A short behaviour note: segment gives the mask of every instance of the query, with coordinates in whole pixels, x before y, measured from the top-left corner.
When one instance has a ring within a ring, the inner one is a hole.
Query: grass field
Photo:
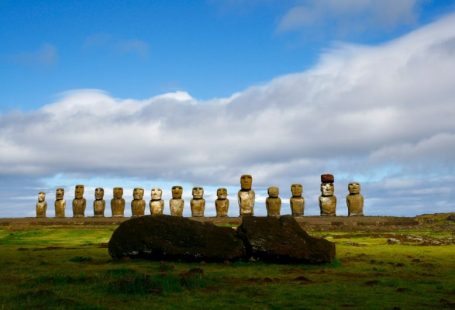
[[[178,262],[154,262],[142,260],[111,261],[106,246],[114,227],[74,228],[33,228],[21,230],[0,229],[0,309],[171,309],[180,308],[203,309],[368,309],[455,309],[455,244],[448,244],[453,237],[453,229],[435,230],[431,228],[378,233],[352,232],[312,232],[313,235],[323,236],[337,243],[337,260],[329,265],[280,265],[257,262],[239,262],[227,264],[184,263]],[[425,243],[414,241],[421,237],[446,245],[416,245]],[[403,240],[402,244],[388,244],[388,238]]]

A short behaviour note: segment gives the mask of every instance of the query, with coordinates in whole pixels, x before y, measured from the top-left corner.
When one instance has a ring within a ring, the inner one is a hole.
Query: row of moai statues
[[[322,216],[335,216],[337,200],[334,194],[334,177],[330,174],[322,174],[321,179],[321,195],[319,199],[320,212]],[[238,193],[238,200],[240,216],[254,216],[255,193],[252,189],[252,175],[242,175],[240,179],[241,188]],[[348,186],[349,193],[346,197],[349,216],[362,216],[364,200],[360,192],[360,184],[352,181]],[[290,205],[293,217],[303,216],[305,207],[305,200],[302,195],[304,187],[300,184],[291,184],[291,192]],[[277,217],[281,216],[281,200],[278,187],[273,186],[268,188],[268,196],[266,200],[267,216]],[[192,198],[190,202],[192,217],[203,217],[205,210],[204,188],[195,186],[192,190]],[[184,204],[182,186],[172,186],[172,197],[169,202],[171,216],[183,216]],[[85,217],[86,201],[84,197],[84,185],[75,185],[75,197],[72,202],[73,217]],[[133,199],[131,203],[132,216],[145,216],[146,202],[144,198],[144,189],[136,187],[133,191]],[[123,188],[117,186],[113,191],[113,197],[111,201],[112,217],[124,217],[125,203],[123,196]],[[229,204],[227,188],[218,188],[215,204],[217,217],[224,217],[228,216]],[[154,187],[151,191],[151,198],[149,205],[151,215],[163,215],[165,203],[162,197],[162,190]],[[104,199],[104,188],[96,188],[93,208],[95,217],[104,217],[106,203]],[[55,217],[65,217],[66,202],[64,198],[64,189],[59,187],[56,191],[55,212]],[[46,217],[47,204],[44,192],[39,192],[36,213],[37,217]]]

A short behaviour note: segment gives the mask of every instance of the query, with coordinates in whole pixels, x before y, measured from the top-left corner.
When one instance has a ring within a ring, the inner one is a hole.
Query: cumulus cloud
[[[290,183],[304,183],[308,214],[316,214],[319,189],[319,174],[329,170],[335,174],[340,214],[346,214],[344,199],[347,183],[354,179],[362,181],[368,214],[410,215],[424,212],[449,211],[455,208],[454,184],[455,152],[455,55],[453,45],[455,38],[455,14],[381,46],[338,45],[324,54],[316,66],[304,72],[279,77],[263,85],[255,86],[226,98],[201,101],[184,92],[170,93],[142,100],[115,98],[100,90],[78,90],[64,93],[54,102],[33,111],[8,113],[0,116],[0,175],[29,180],[35,189],[37,181],[59,175],[88,184],[116,178],[130,184],[136,182],[145,187],[159,185],[166,189],[173,183],[207,186],[214,189],[218,186],[229,186],[235,209],[235,192],[240,174],[251,173],[254,177],[254,185],[260,197],[270,185],[280,185],[283,198],[288,197]]]
[[[280,32],[294,31],[306,28],[317,29],[328,27],[330,32],[338,32],[338,35],[346,35],[353,32],[361,32],[374,29],[378,27],[382,29],[392,29],[397,26],[413,23],[418,18],[418,7],[422,0],[403,0],[399,1],[391,0],[347,0],[343,1],[333,0],[308,0],[299,2],[291,8],[280,18],[277,29]],[[361,24],[363,29],[359,28]]]

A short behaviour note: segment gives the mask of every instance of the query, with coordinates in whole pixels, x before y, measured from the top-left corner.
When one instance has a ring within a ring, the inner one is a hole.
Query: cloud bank
[[[240,174],[251,173],[254,177],[254,186],[261,195],[267,186],[279,185],[283,199],[288,197],[290,183],[303,182],[308,214],[317,214],[317,200],[320,174],[329,171],[335,174],[340,214],[346,214],[344,199],[347,183],[352,180],[362,181],[367,214],[410,215],[426,212],[454,211],[455,207],[455,120],[455,14],[381,46],[338,45],[325,52],[317,65],[308,71],[279,77],[263,85],[255,86],[226,98],[201,101],[184,92],[169,93],[143,100],[115,98],[99,90],[77,90],[64,93],[54,102],[32,111],[0,114],[0,170],[3,197],[11,197],[1,202],[3,215],[23,215],[25,204],[32,215],[36,192],[45,185],[51,194],[48,198],[52,207],[54,186],[60,181],[49,182],[58,175],[70,180],[101,186],[112,179],[133,183],[137,181],[149,194],[149,187],[159,185],[164,187],[174,183],[201,185],[214,189],[218,186],[230,186],[231,207],[236,209],[235,193]]]

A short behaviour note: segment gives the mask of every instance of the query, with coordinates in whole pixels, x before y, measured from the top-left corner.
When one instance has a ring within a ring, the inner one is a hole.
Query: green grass
[[[433,246],[403,245],[387,245],[387,235],[406,234],[436,238],[450,237],[451,232],[420,230],[373,233],[357,232],[314,232],[313,235],[324,236],[337,243],[337,259],[330,265],[282,265],[257,262],[238,262],[227,264],[214,264],[171,262],[155,262],[143,260],[112,261],[107,252],[106,245],[115,226],[98,228],[46,228],[15,231],[0,229],[0,309],[141,309],[145,308],[162,309],[186,308],[193,309],[365,309],[449,309],[455,307],[455,245]]]

